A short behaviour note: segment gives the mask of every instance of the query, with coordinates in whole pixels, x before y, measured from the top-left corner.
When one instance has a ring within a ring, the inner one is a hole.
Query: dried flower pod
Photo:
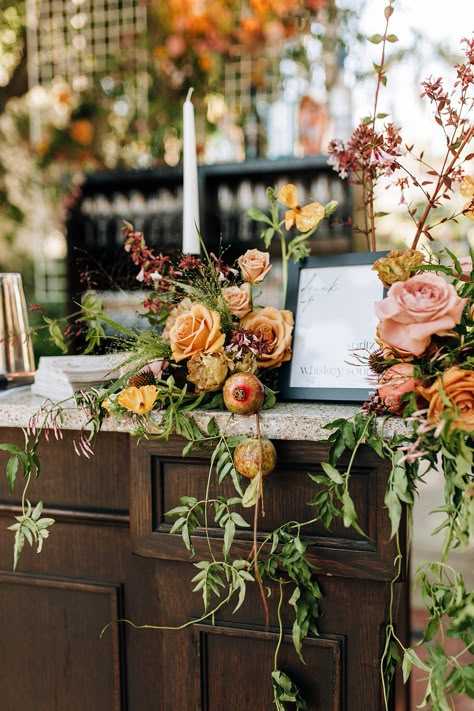
[[[227,358],[221,349],[212,353],[200,353],[196,354],[188,360],[187,365],[188,372],[187,376],[187,380],[193,384],[197,393],[204,392],[213,392],[219,390],[223,384],[228,374],[228,362]]]
[[[403,250],[394,250],[388,253],[388,255],[375,261],[373,268],[377,273],[379,278],[387,288],[396,282],[405,281],[413,275],[413,270],[424,262],[424,256],[420,251],[409,249]]]
[[[143,386],[152,385],[156,385],[156,378],[153,372],[149,369],[145,369],[131,377],[128,382],[128,386],[139,388]]]

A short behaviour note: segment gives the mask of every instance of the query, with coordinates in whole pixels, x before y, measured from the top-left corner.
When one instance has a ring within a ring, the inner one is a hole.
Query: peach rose
[[[451,427],[470,432],[474,432],[474,370],[464,370],[456,366],[452,366],[428,388],[418,388],[421,395],[429,401],[428,420],[434,424],[438,424],[447,410],[452,419]],[[446,399],[451,403],[452,413],[445,403]]]
[[[271,269],[271,265],[269,264],[270,256],[268,252],[262,252],[256,249],[251,249],[239,257],[238,262],[244,281],[253,284],[258,284],[262,282]]]
[[[404,394],[410,392],[415,392],[421,381],[414,378],[414,366],[408,363],[400,363],[392,366],[383,372],[380,378],[378,386],[378,394],[380,399],[386,410],[394,414],[402,414],[405,404],[401,399]]]
[[[459,297],[454,287],[438,275],[431,272],[424,272],[402,282],[397,282],[390,287],[386,298],[375,303],[375,313],[379,319],[378,330],[380,339],[390,347],[408,352],[419,357],[429,345],[432,335],[442,333],[453,328],[460,322],[463,309],[467,300]]]
[[[190,309],[178,316],[169,332],[169,336],[174,360],[178,362],[201,352],[214,352],[223,346],[226,337],[221,331],[221,320],[218,312],[209,310],[201,304],[194,304]]]
[[[291,337],[294,321],[293,314],[287,310],[279,310],[274,307],[269,306],[256,311],[251,312],[240,321],[241,327],[254,332],[264,341],[266,346],[263,350],[264,352],[258,354],[257,359],[257,365],[264,368],[271,367],[279,367],[281,363],[290,360],[291,356]]]
[[[172,308],[166,320],[165,326],[162,335],[163,340],[169,342],[170,340],[169,336],[171,329],[175,323],[178,316],[190,310],[193,305],[193,303],[189,297],[184,297],[177,305]]]
[[[250,286],[247,282],[239,286],[235,286],[227,287],[222,289],[222,295],[227,306],[231,314],[237,318],[240,319],[247,315],[251,309],[251,301]]]

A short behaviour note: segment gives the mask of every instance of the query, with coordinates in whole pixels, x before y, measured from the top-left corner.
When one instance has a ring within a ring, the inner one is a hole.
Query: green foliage
[[[21,515],[15,517],[16,523],[7,528],[15,532],[14,555],[14,560],[13,569],[15,570],[21,553],[24,547],[25,541],[32,546],[37,544],[37,552],[40,553],[42,549],[44,540],[49,536],[48,528],[55,523],[54,519],[45,517],[41,519],[41,515],[43,508],[43,502],[41,501],[33,508],[29,501],[25,500],[26,506]]]
[[[284,711],[290,708],[287,704],[288,703],[292,704],[292,708],[296,709],[296,711],[305,711],[307,706],[299,690],[296,686],[286,674],[278,670],[274,670],[272,673],[272,682],[274,697],[274,702],[278,711]]]

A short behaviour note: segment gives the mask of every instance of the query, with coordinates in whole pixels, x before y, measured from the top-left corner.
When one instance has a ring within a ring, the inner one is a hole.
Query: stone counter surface
[[[360,409],[360,405],[343,403],[298,401],[277,403],[273,409],[260,411],[260,430],[262,435],[274,440],[293,440],[318,441],[326,439],[329,433],[323,426],[337,418],[350,418]],[[45,399],[32,394],[29,385],[0,392],[0,427],[26,427],[30,419],[40,408]],[[230,434],[254,434],[256,430],[256,416],[236,416],[221,410],[196,410],[192,414],[199,427],[205,429],[210,418],[214,416],[221,431]],[[63,429],[80,430],[86,421],[85,414],[72,403],[63,409]],[[131,418],[125,416],[121,418],[111,417],[104,420],[102,431],[128,432],[133,426]],[[392,418],[383,425],[387,436],[403,429],[402,421],[396,418]],[[154,416],[155,421],[159,421],[159,416],[157,412]]]

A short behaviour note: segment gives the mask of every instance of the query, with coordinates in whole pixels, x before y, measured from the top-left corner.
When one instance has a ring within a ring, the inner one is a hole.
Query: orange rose
[[[201,304],[194,304],[189,310],[179,315],[169,332],[169,336],[174,360],[178,362],[201,352],[214,352],[223,346],[226,337],[221,331],[221,321],[219,313],[215,311],[211,311]]]
[[[176,321],[178,316],[190,310],[193,304],[189,297],[184,297],[176,306],[172,308],[166,320],[165,326],[162,335],[163,340],[170,342],[170,332]]]
[[[247,250],[245,254],[240,256],[238,260],[238,264],[241,270],[243,280],[252,284],[258,284],[262,282],[272,267],[269,263],[270,258],[269,253],[262,252],[256,249]]]
[[[464,370],[456,366],[449,369],[428,388],[419,388],[419,392],[429,401],[428,420],[434,424],[438,424],[446,411],[451,418],[451,427],[469,432],[474,432],[474,370]],[[446,400],[450,401],[451,407],[447,408]]]
[[[247,283],[242,284],[244,285],[227,287],[222,289],[222,295],[227,306],[231,314],[237,318],[240,319],[247,315],[251,311],[250,290],[250,285]]]
[[[290,360],[291,356],[291,337],[294,321],[293,314],[287,310],[280,310],[270,306],[250,313],[241,320],[240,324],[244,329],[253,331],[264,341],[265,345],[263,352],[258,354],[257,359],[257,365],[264,368],[271,367],[279,367],[281,363]]]

